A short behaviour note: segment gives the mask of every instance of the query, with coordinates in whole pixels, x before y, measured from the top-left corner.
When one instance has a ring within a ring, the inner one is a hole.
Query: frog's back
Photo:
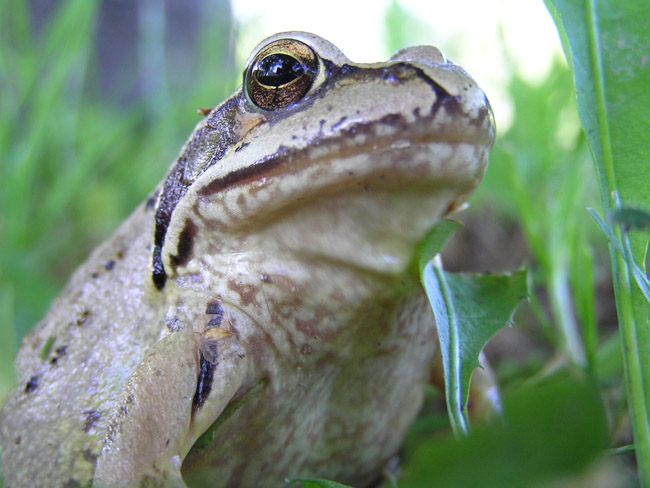
[[[150,237],[153,227],[153,205],[143,204],[110,240],[98,248],[73,276],[62,294],[55,302],[42,322],[25,338],[17,360],[19,384],[11,393],[0,414],[0,442],[5,470],[6,486],[86,486],[90,481],[105,438],[109,411],[120,391],[150,343],[158,337],[155,330],[141,326],[151,313],[144,300],[145,291],[144,278],[151,250]]]

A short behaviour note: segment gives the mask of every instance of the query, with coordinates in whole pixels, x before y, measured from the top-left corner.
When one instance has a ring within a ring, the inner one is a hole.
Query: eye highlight
[[[288,106],[301,100],[309,91],[318,73],[319,64],[317,56],[311,48],[302,42],[291,39],[281,39],[273,42],[259,51],[244,73],[244,89],[249,100],[257,106],[266,110],[272,110]]]
[[[289,55],[280,53],[281,54],[273,54],[269,55],[260,61],[253,75],[260,84],[270,88],[285,85],[297,79],[305,73],[305,69],[297,59]]]

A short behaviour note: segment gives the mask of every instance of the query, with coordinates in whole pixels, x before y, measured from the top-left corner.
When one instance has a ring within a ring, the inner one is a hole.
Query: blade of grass
[[[22,93],[24,98],[18,110],[24,112],[20,125],[24,129],[13,128],[20,142],[16,143],[5,164],[8,175],[5,179],[4,200],[21,211],[12,212],[12,218],[5,223],[6,238],[14,244],[24,240],[25,234],[29,229],[38,227],[39,222],[35,222],[29,215],[37,170],[36,165],[53,128],[60,129],[60,123],[58,106],[55,102],[69,80],[79,74],[79,67],[84,66],[88,51],[88,44],[85,40],[94,18],[95,10],[95,2],[69,1],[60,5],[50,31],[46,37],[45,47],[46,55],[56,56],[56,62],[52,63],[51,69],[46,69],[48,62],[44,60],[29,80],[20,81],[28,86]]]
[[[0,405],[4,399],[4,395],[14,383],[15,379],[14,375],[13,360],[17,343],[16,333],[14,328],[9,325],[13,323],[14,306],[13,287],[9,284],[4,284],[0,283],[0,324],[4,324],[0,329]]]
[[[650,132],[650,120],[647,116],[650,106],[648,58],[648,26],[650,22],[650,4],[631,0],[612,2],[589,0],[545,0],[559,31],[566,56],[574,72],[580,116],[592,150],[600,183],[602,200],[607,216],[616,208],[615,195],[619,194],[626,207],[650,208],[648,161],[650,157],[650,144],[646,135]],[[650,307],[644,293],[631,282],[635,272],[634,260],[640,269],[644,268],[648,242],[647,234],[638,233],[629,237],[629,249],[626,242],[621,255],[613,242],[625,240],[618,225],[610,248],[619,323],[621,329],[627,391],[640,476],[644,486],[650,485],[650,352],[647,347],[650,337]]]
[[[588,239],[584,224],[582,220],[576,224],[576,235],[572,247],[571,273],[571,287],[574,294],[574,301],[577,315],[581,320],[587,363],[592,370],[596,367],[596,358],[598,350],[599,336],[596,308],[596,297],[594,271],[595,267],[591,244]]]

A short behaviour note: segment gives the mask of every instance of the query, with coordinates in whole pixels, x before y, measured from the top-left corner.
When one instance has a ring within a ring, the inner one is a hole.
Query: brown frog
[[[417,245],[438,220],[463,204],[482,180],[494,138],[494,124],[487,98],[468,74],[429,45],[404,49],[384,63],[354,64],[329,42],[312,34],[293,32],[271,36],[254,49],[244,71],[243,87],[203,117],[157,191],[76,272],[45,318],[26,339],[16,361],[20,377],[0,416],[0,437],[6,488],[61,486],[282,486],[286,477],[326,477],[361,487],[372,483],[401,444],[422,403],[424,391],[438,357],[435,323],[414,266]]]

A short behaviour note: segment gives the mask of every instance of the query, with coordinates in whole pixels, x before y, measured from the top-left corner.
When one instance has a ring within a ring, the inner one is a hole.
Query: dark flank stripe
[[[218,327],[221,325],[223,318],[224,311],[219,301],[209,302],[206,309],[206,314],[212,315],[208,322],[207,326]]]
[[[213,382],[213,377],[216,366],[205,359],[201,352],[200,359],[199,372],[196,391],[192,403],[192,409],[194,413],[199,410],[205,402],[210,394]]]

